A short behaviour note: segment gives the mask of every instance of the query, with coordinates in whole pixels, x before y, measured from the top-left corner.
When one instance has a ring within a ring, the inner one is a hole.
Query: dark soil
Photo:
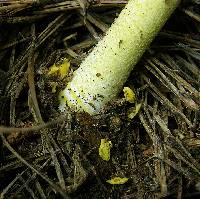
[[[127,1],[111,0],[88,1],[84,0],[73,1],[55,0],[36,1],[32,0],[23,1],[7,0],[0,4],[0,137],[0,198],[63,198],[86,199],[108,198],[112,199],[125,198],[147,199],[160,198],[200,198],[200,94],[200,5],[199,0],[184,1],[169,20],[133,71],[125,85],[135,90],[137,97],[136,103],[143,103],[140,111],[132,120],[128,119],[127,114],[134,105],[124,100],[123,91],[117,99],[109,103],[100,114],[93,117],[85,113],[75,113],[68,109],[65,113],[59,113],[57,95],[71,78],[72,72],[76,69],[87,54],[104,34]],[[59,63],[64,58],[69,58],[71,63],[70,74],[62,81],[55,76],[47,76],[47,70],[55,63]],[[101,139],[107,139],[112,142],[111,157],[109,161],[102,160],[98,152]],[[120,185],[112,185],[105,181],[114,177],[126,177],[129,181]],[[52,93],[51,84],[57,82],[56,92]]]

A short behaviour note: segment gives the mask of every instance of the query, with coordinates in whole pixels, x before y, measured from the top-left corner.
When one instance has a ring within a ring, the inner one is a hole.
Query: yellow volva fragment
[[[125,177],[123,178],[119,177],[115,177],[111,179],[106,181],[107,183],[115,185],[113,184],[123,184],[127,182],[128,180],[129,179]]]
[[[61,79],[62,79],[68,74],[70,66],[70,61],[68,59],[64,58],[62,64],[61,63],[59,71],[60,75]]]
[[[101,139],[101,143],[99,149],[99,155],[103,160],[108,161],[110,160],[110,149],[112,148],[112,144],[110,140],[109,142],[107,139]]]
[[[49,68],[48,76],[49,75],[56,75],[60,77],[62,79],[68,74],[70,66],[70,61],[68,59],[64,58],[62,61],[62,63],[60,65],[56,66],[56,64],[55,64]]]
[[[131,119],[132,119],[136,116],[140,109],[142,104],[140,103],[141,104],[136,104],[135,107],[130,108],[128,111],[128,118]]]
[[[57,73],[59,69],[55,64],[52,64],[54,65],[49,68],[49,72],[46,74],[51,75]]]
[[[126,100],[127,101],[131,103],[134,103],[136,98],[135,95],[134,91],[130,88],[128,87],[124,87],[123,92],[124,92],[124,96]]]

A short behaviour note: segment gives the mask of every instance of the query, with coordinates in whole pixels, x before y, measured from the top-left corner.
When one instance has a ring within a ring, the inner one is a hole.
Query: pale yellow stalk
[[[121,90],[131,71],[162,27],[173,12],[180,2],[180,0],[129,0],[126,6],[112,25],[105,36],[97,45],[82,63],[78,69],[74,73],[73,79],[61,93],[60,96],[60,108],[62,111],[65,107],[66,101],[69,106],[77,111],[84,111],[90,114],[97,114],[103,106],[109,101],[115,98]]]

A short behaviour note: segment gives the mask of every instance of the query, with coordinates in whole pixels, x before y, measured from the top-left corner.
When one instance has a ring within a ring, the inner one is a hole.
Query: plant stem
[[[131,71],[162,27],[173,12],[180,2],[180,0],[129,0],[126,6],[112,25],[105,36],[97,45],[82,63],[78,69],[74,73],[73,79],[61,93],[60,109],[65,108],[66,101],[69,106],[77,111],[85,111],[92,115],[98,113],[105,104],[116,97],[121,90]]]

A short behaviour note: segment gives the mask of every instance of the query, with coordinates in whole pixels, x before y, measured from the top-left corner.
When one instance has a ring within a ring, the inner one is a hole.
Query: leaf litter
[[[199,197],[200,169],[199,161],[200,119],[199,115],[200,105],[200,92],[199,88],[200,76],[200,23],[198,0],[184,1],[164,27],[131,74],[125,85],[130,88],[134,87],[135,105],[140,106],[135,113],[133,103],[124,100],[123,90],[116,100],[109,103],[99,115],[92,117],[84,113],[75,113],[68,110],[63,113],[59,113],[57,95],[71,78],[73,73],[92,48],[104,34],[127,1],[112,1],[108,0],[90,1],[83,0],[75,1],[52,0],[42,1],[30,0],[26,1],[8,0],[0,4],[0,135],[0,186],[1,198],[128,198],[190,198],[194,196]],[[60,78],[55,75],[48,77],[44,71],[49,71],[53,65],[66,58],[70,60],[70,70]],[[105,161],[98,155],[99,145],[103,137],[112,142],[109,161]],[[116,177],[118,186],[107,183],[108,179],[116,181]],[[56,82],[56,88],[52,91],[52,86],[49,82]],[[127,114],[131,115],[129,120]]]

